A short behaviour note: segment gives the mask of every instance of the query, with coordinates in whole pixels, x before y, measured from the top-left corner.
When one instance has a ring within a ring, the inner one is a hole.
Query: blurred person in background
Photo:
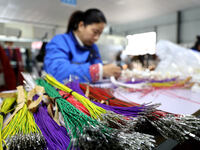
[[[125,70],[126,69],[132,69],[132,61],[131,61],[133,56],[125,54],[123,50],[121,51],[119,51],[116,55],[115,59],[117,66],[118,66]]]
[[[194,45],[191,49],[195,51],[200,52],[200,38],[199,34],[196,38],[196,41]]]
[[[69,20],[68,28],[66,33],[57,35],[47,44],[46,49],[46,53],[44,61],[44,68],[46,72],[54,76],[58,81],[62,82],[66,79],[69,79],[70,75],[78,76],[80,82],[95,82],[99,81],[103,78],[107,78],[111,76],[119,77],[121,73],[121,68],[113,64],[102,65],[102,62],[98,47],[95,43],[99,38],[106,24],[106,19],[104,15],[100,10],[96,9],[89,9],[85,11],[77,11],[72,14]]]
[[[45,54],[45,48],[47,44],[47,42],[43,42],[42,45],[42,47],[41,47],[39,52],[37,56],[36,57],[37,62],[36,65],[38,70],[38,74],[41,76],[43,69],[44,71],[44,65],[43,67],[44,63],[43,65]]]

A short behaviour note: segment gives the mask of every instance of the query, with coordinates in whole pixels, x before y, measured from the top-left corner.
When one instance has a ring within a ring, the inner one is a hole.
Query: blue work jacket
[[[80,82],[92,82],[89,70],[90,65],[100,63],[102,63],[101,57],[98,48],[96,44],[94,44],[90,47],[82,46],[80,46],[73,33],[74,32],[68,32],[70,33],[60,34],[55,36],[46,46],[46,52],[44,62],[44,69],[45,71],[53,76],[59,81],[63,83],[64,80],[69,79],[70,75],[76,76],[78,77]]]

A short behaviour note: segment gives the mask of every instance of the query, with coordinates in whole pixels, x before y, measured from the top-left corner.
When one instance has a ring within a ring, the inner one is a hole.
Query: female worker
[[[47,44],[46,49],[46,53],[44,63],[44,68],[46,72],[54,76],[58,81],[62,82],[66,79],[69,79],[70,75],[78,76],[81,83],[82,82],[95,82],[100,80],[105,77],[114,76],[118,78],[121,72],[120,67],[113,64],[102,65],[102,62],[97,45],[93,43],[95,43],[99,38],[106,24],[106,18],[100,10],[96,9],[89,9],[84,12],[80,11],[76,11],[71,15],[66,33],[64,34],[57,35]]]

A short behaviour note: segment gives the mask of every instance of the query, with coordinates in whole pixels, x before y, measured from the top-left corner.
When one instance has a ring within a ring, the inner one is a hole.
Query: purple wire
[[[98,106],[110,111],[112,111],[118,114],[124,115],[125,116],[129,116],[136,117],[144,112],[145,112],[145,109],[146,111],[148,106],[140,106],[124,107],[111,106],[103,104],[102,104],[98,102],[92,101],[92,102]]]
[[[172,82],[177,80],[177,77],[173,77],[175,78],[161,80],[155,80],[153,79],[148,81],[152,83],[158,82],[159,83],[168,82]]]
[[[107,110],[113,111],[114,112],[118,114],[123,114],[121,115],[128,116],[137,117],[139,115],[143,114],[148,111],[150,111],[154,108],[150,106],[152,105],[147,106],[143,105],[141,106],[125,107],[109,106],[110,105],[100,104],[102,103],[91,101],[98,106],[99,106]],[[82,90],[80,89],[79,82],[78,80],[74,80],[73,82],[66,83],[68,84],[66,85],[74,91],[84,96],[85,96]]]
[[[41,105],[36,113],[34,113],[34,116],[36,124],[37,124],[41,131],[44,137],[45,137],[46,143],[48,150],[62,150],[67,149],[68,146],[70,142],[70,139],[67,133],[67,130],[63,127],[58,125],[49,115],[47,111],[47,109],[45,105]]]
[[[135,84],[142,83],[148,81],[145,79],[140,79],[142,80],[131,81],[127,81],[124,83],[129,84]]]
[[[172,82],[177,80],[177,77],[173,77],[175,78],[161,80],[156,80],[152,79],[152,80],[147,79],[143,79],[134,81],[128,81],[124,83],[131,84],[136,84],[145,82],[152,83],[159,83],[168,82]]]
[[[82,96],[86,97],[83,91],[80,89],[79,82],[78,80],[73,80],[73,81],[66,84],[66,86],[68,86],[70,88],[74,91],[82,95]]]

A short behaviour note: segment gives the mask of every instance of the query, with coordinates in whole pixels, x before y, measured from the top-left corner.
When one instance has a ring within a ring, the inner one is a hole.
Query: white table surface
[[[131,101],[140,104],[152,102],[153,104],[157,103],[161,103],[161,106],[158,107],[158,109],[172,113],[179,114],[192,114],[199,110],[200,108],[200,92],[198,93],[190,91],[192,90],[186,89],[173,89],[171,90],[159,90],[151,92],[144,96],[143,95],[141,92],[125,92],[121,90],[116,90],[114,94],[114,96],[115,96],[120,99],[128,102]]]

